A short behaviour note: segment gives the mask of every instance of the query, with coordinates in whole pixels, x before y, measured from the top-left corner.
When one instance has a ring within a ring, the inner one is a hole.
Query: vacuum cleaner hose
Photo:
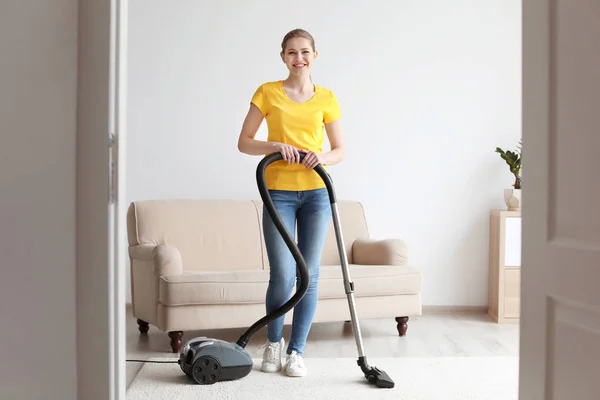
[[[288,301],[278,308],[257,321],[238,339],[237,344],[243,348],[246,346],[250,338],[259,330],[270,322],[284,315],[296,305],[303,297],[308,289],[310,279],[306,262],[292,236],[285,226],[275,207],[268,190],[265,180],[265,172],[267,167],[272,163],[284,159],[280,152],[276,152],[265,156],[258,165],[256,172],[256,178],[260,195],[267,210],[272,220],[292,254],[298,266],[300,275],[300,285],[297,289],[295,294]],[[328,191],[330,201],[331,205],[337,202],[332,180],[330,176],[322,165],[319,164],[313,168],[320,176],[324,182]],[[307,153],[300,152],[300,161],[303,160]]]

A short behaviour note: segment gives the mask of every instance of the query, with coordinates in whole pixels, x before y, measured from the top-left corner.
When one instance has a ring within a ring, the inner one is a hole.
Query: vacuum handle
[[[243,348],[246,346],[251,336],[264,326],[279,317],[284,315],[296,305],[303,297],[308,289],[310,278],[307,264],[298,246],[279,215],[272,200],[267,186],[265,180],[265,172],[267,167],[271,164],[284,159],[280,152],[275,152],[264,157],[257,166],[256,173],[256,178],[260,194],[266,208],[274,224],[281,235],[285,243],[290,250],[297,264],[300,275],[300,284],[296,292],[286,303],[257,321],[239,338],[236,344]],[[326,185],[333,208],[336,199],[331,178],[323,166],[319,164],[313,168],[321,177]],[[301,152],[300,159],[303,160],[307,153]]]
[[[266,168],[271,164],[277,161],[283,160],[283,155],[279,152],[275,152],[265,156],[258,165],[256,172],[256,177],[259,189],[265,187],[266,187],[264,180]],[[331,204],[337,203],[336,196],[333,184],[333,180],[326,170],[321,164],[317,164],[313,169],[319,174],[326,186]],[[302,162],[307,153],[300,151],[300,162]]]

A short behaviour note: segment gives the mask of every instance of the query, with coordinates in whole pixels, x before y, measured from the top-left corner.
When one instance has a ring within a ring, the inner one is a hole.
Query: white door
[[[600,398],[600,46],[600,0],[523,0],[523,153],[524,157],[523,196],[523,233],[522,308],[520,354],[520,400],[588,400]]]

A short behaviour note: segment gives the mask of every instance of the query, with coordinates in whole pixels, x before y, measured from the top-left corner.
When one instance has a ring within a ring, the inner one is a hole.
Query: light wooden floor
[[[367,357],[434,357],[457,356],[518,356],[519,336],[519,324],[496,324],[483,312],[466,311],[453,313],[447,312],[424,312],[423,316],[411,318],[408,324],[408,331],[406,337],[398,337],[395,319],[359,320]],[[357,351],[351,323],[321,323],[312,326],[305,351],[305,357],[333,358],[338,357],[357,357]],[[170,352],[168,335],[151,326],[147,336],[140,336],[136,322],[129,307],[127,313],[127,359],[145,359],[156,356],[176,359],[176,355]],[[195,332],[184,332],[183,342],[194,336],[204,336],[213,337],[233,342],[243,333],[244,329],[230,329]],[[252,337],[246,348],[252,356],[258,358],[262,356],[262,349],[258,348],[266,341],[264,328]],[[143,364],[136,362],[127,362],[127,386],[131,382]],[[285,325],[283,334],[288,342],[290,327]]]

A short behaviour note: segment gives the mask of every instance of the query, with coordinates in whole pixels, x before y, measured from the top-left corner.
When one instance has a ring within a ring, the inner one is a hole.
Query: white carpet
[[[187,400],[208,399],[223,400],[236,399],[255,400],[278,399],[286,400],[305,399],[311,400],[322,399],[341,400],[370,398],[375,399],[420,400],[518,400],[518,357],[465,357],[461,358],[442,357],[438,358],[368,358],[369,364],[385,371],[396,382],[393,389],[378,388],[368,383],[364,377],[354,358],[330,359],[305,358],[309,374],[303,378],[290,378],[281,373],[269,374],[259,371],[260,361],[255,359],[253,371],[243,379],[209,385],[195,385],[180,369],[178,364],[145,364],[132,382],[127,392],[127,400],[153,400],[170,399]]]

